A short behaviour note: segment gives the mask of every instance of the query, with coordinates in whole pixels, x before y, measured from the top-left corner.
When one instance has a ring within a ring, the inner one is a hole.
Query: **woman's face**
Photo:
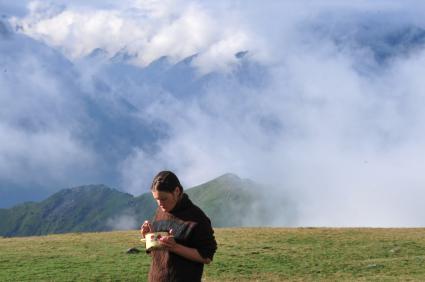
[[[170,212],[176,205],[180,198],[180,189],[177,188],[172,192],[156,191],[152,191],[153,198],[155,199],[158,205],[161,209],[162,211],[166,212]]]

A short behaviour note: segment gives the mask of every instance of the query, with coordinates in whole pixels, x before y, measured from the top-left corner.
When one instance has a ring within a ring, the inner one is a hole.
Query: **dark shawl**
[[[182,198],[171,212],[164,212],[158,207],[152,225],[155,232],[166,231],[173,230],[174,239],[178,243],[188,247],[197,249],[200,254],[203,258],[209,258],[212,260],[217,247],[210,220],[201,209],[192,203],[187,194],[183,194]],[[165,250],[152,250],[152,262],[149,274],[149,281],[154,282],[160,282],[183,281],[192,282],[201,281],[204,264],[192,261]]]

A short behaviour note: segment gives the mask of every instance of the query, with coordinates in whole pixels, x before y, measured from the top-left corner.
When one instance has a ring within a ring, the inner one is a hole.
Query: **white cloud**
[[[377,65],[378,71],[366,75],[356,69],[362,54],[349,41],[348,51],[332,43],[332,38],[324,38],[313,46],[300,44],[298,50],[294,42],[289,54],[276,53],[278,60],[275,65],[267,66],[271,80],[261,88],[247,88],[235,81],[235,77],[215,81],[218,85],[209,85],[208,92],[194,102],[174,107],[167,107],[169,116],[161,116],[172,129],[170,138],[159,144],[160,151],[152,155],[138,150],[138,155],[144,155],[142,160],[133,159],[134,163],[128,163],[130,167],[149,160],[156,165],[152,170],[157,170],[158,163],[175,168],[180,176],[191,184],[198,184],[222,173],[229,171],[270,183],[270,187],[283,188],[298,202],[300,212],[299,225],[353,226],[419,226],[424,223],[420,217],[413,218],[415,213],[421,214],[425,212],[414,198],[422,196],[421,185],[425,180],[419,172],[422,166],[420,156],[424,146],[422,125],[425,117],[418,109],[424,104],[422,92],[422,53],[414,53],[409,57],[396,57],[386,65]],[[261,121],[268,118],[274,122],[271,131],[267,131]],[[149,161],[145,169],[150,171],[151,166]],[[407,202],[413,203],[410,207],[405,206]]]
[[[105,49],[111,57],[121,50],[125,50],[132,54],[138,54],[133,63],[144,66],[164,55],[168,56],[175,62],[191,55],[206,52],[197,63],[204,71],[210,71],[225,66],[227,61],[234,61],[233,55],[245,47],[247,39],[243,30],[234,30],[230,27],[224,30],[220,28],[218,20],[213,18],[202,4],[195,1],[188,2],[174,1],[135,1],[129,6],[122,6],[116,9],[97,9],[85,6],[84,8],[72,5],[66,8],[57,4],[48,4],[36,1],[30,3],[30,14],[22,18],[13,18],[12,23],[22,27],[24,33],[45,42],[62,50],[69,58],[74,59],[85,56],[97,48]],[[220,56],[220,60],[216,59]]]
[[[161,22],[159,26],[152,28],[153,33],[144,46],[140,46],[142,49],[140,61],[142,64],[146,64],[164,55],[169,56],[176,61],[192,55],[198,52],[210,44],[214,39],[216,30],[213,27],[213,22],[208,14],[196,5],[188,5],[186,9],[180,14],[169,19],[169,22]]]
[[[6,188],[12,190],[16,187],[42,187],[46,190],[52,191],[61,187],[84,184],[97,174],[92,169],[96,167],[97,155],[81,141],[78,136],[82,127],[80,123],[85,114],[79,97],[80,93],[78,89],[72,69],[68,69],[70,64],[51,50],[35,41],[13,34],[2,40],[0,47],[4,55],[0,55],[0,101],[2,108],[0,115],[0,168],[0,188],[3,189],[3,183],[16,186]]]
[[[227,2],[181,1],[127,1],[126,5],[118,6],[112,2],[102,5],[77,2],[67,6],[31,4],[29,15],[14,18],[14,23],[22,25],[25,33],[56,47],[72,59],[83,57],[96,48],[105,49],[110,57],[123,48],[138,57],[132,62],[142,67],[162,56],[168,56],[172,63],[197,53],[191,65],[198,69],[197,78],[212,71],[213,78],[195,92],[181,98],[163,85],[134,84],[133,103],[144,110],[136,115],[142,120],[164,124],[166,137],[160,138],[154,150],[141,146],[134,146],[132,154],[124,156],[120,164],[123,187],[135,194],[147,191],[153,174],[162,169],[174,169],[188,188],[226,172],[232,172],[268,183],[272,189],[282,189],[298,202],[300,215],[298,225],[351,225],[396,226],[423,225],[422,216],[425,212],[418,200],[423,197],[422,185],[425,180],[420,172],[423,162],[420,157],[425,145],[424,133],[425,116],[422,112],[425,86],[422,77],[424,62],[423,44],[418,44],[404,53],[402,43],[383,54],[377,54],[386,48],[385,36],[408,26],[423,28],[423,10],[414,8],[418,1],[365,1],[342,5],[339,1],[266,2],[242,1]],[[52,164],[68,151],[77,156],[86,153],[70,133],[59,131],[53,122],[48,137],[68,145],[51,155]],[[42,105],[55,105],[62,109],[64,102],[55,94],[61,91],[53,84],[45,87],[46,94],[38,96]],[[4,115],[11,120],[26,109],[38,108],[36,99],[33,104],[20,101]],[[25,139],[27,133],[17,133],[16,129],[5,127],[18,140]],[[234,53],[247,50],[248,58],[236,60]],[[38,134],[27,137],[31,144],[44,139]],[[44,90],[45,79],[37,78],[33,84]],[[97,70],[89,75],[82,68],[82,76],[86,75],[88,83]],[[116,92],[116,100],[129,93]],[[18,152],[11,147],[5,147],[4,152]],[[43,161],[35,156],[35,163]],[[94,96],[108,94],[89,93]]]
[[[138,223],[136,220],[135,216],[127,214],[121,214],[123,215],[115,216],[113,217],[108,219],[106,225],[113,229],[114,230],[133,230],[138,227]]]
[[[95,168],[95,157],[91,152],[86,150],[78,141],[73,139],[66,131],[32,132],[20,131],[4,124],[0,124],[0,135],[8,138],[0,143],[0,179],[5,180],[11,183],[22,185],[35,185],[48,188],[49,186],[60,185],[76,185],[81,184],[81,180],[88,177],[90,173],[86,171]],[[79,179],[75,179],[75,175],[79,175]]]

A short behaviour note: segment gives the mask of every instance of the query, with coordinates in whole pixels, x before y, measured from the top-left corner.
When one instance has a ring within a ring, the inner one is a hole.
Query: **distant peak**
[[[161,56],[161,57],[149,63],[150,64],[146,67],[154,68],[155,67],[167,67],[171,65],[170,60],[171,59],[167,56]]]
[[[198,57],[198,53],[197,53],[195,54],[194,54],[183,59],[176,64],[177,65],[190,65],[195,58]]]
[[[241,178],[237,175],[233,173],[226,173],[222,175],[217,178],[217,179],[221,179],[226,180],[224,179],[231,180],[241,180]]]
[[[65,189],[65,191],[70,192],[74,192],[76,193],[90,191],[111,190],[115,190],[103,184],[91,184],[89,185],[85,185],[74,187],[70,187],[72,188]]]
[[[228,185],[235,185],[240,186],[238,185],[244,181],[237,175],[233,173],[226,173],[222,175],[204,183],[199,185],[200,186],[195,186],[198,187],[207,184],[211,184],[215,183],[215,184],[219,183],[220,185],[223,184],[227,186]]]
[[[241,51],[236,53],[235,56],[237,59],[241,59],[241,58],[245,57],[245,55],[250,51],[245,50],[247,51]]]
[[[0,18],[0,37],[6,38],[10,37],[13,33],[13,32],[9,24],[9,23],[4,20]]]
[[[132,53],[128,51],[126,47],[123,48],[117,52],[115,54],[110,60],[112,62],[117,63],[121,62],[124,63],[129,61],[137,57],[137,53]]]
[[[107,58],[108,54],[109,53],[105,50],[101,48],[94,48],[87,57],[93,59],[103,59]]]
[[[233,173],[226,173],[222,175],[211,181],[217,182],[229,184],[233,185],[237,185],[243,182],[243,180],[237,175]]]

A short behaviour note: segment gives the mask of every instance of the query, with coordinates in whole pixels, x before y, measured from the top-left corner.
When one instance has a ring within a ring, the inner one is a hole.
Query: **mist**
[[[127,230],[136,229],[140,226],[133,214],[121,214],[123,215],[116,216],[108,219],[106,223],[107,226],[113,230]]]
[[[2,104],[10,105],[1,111],[0,133],[8,138],[0,141],[1,183],[15,183],[17,190],[30,186],[57,189],[73,185],[105,182],[135,195],[146,192],[155,173],[163,169],[174,170],[186,188],[197,185],[228,172],[265,184],[264,198],[271,207],[278,207],[282,199],[291,199],[297,211],[293,226],[424,226],[425,208],[418,201],[425,196],[425,178],[420,171],[424,164],[421,154],[425,148],[424,132],[425,116],[423,112],[425,84],[421,77],[425,67],[425,26],[422,5],[419,1],[359,1],[354,4],[340,4],[336,1],[267,2],[241,1],[126,1],[120,7],[111,1],[87,4],[79,0],[70,5],[63,1],[28,1],[20,6],[0,4],[8,14],[3,20],[0,66],[8,71],[1,74],[0,87]],[[275,225],[286,225],[285,214],[277,212]]]

